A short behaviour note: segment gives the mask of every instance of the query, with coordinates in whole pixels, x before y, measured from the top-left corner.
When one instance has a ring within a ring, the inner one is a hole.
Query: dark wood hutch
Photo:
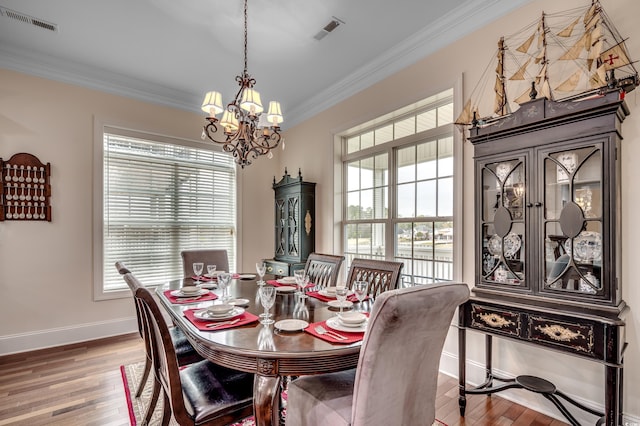
[[[460,412],[464,415],[467,394],[489,394],[511,388],[522,388],[539,393],[552,402],[573,426],[580,424],[562,402],[567,402],[598,417],[598,423],[614,426],[622,423],[622,388],[625,316],[628,310],[621,293],[620,236],[620,164],[621,124],[629,113],[622,90],[575,102],[555,102],[542,98],[525,103],[516,112],[489,125],[472,127],[469,141],[474,145],[475,181],[475,251],[476,275],[472,298],[459,309]],[[544,372],[509,379],[496,377],[492,371],[492,337],[512,339],[600,363],[604,366],[605,412],[601,413],[575,401],[542,377]],[[465,374],[467,328],[486,334],[486,381],[478,387],[467,388]]]

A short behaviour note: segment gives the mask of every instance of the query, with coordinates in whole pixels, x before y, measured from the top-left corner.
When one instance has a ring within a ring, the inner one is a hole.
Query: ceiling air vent
[[[333,16],[331,21],[321,30],[314,36],[315,39],[319,41],[320,40],[330,33],[336,29],[339,25],[344,24],[344,21],[340,20],[340,19]]]
[[[2,7],[0,7],[0,15],[20,22],[38,27],[47,30],[55,32],[59,31],[57,25],[25,14]]]

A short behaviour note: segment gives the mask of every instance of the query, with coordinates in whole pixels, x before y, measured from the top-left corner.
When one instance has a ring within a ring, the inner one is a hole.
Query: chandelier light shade
[[[221,93],[215,91],[207,92],[201,108],[207,115],[201,138],[206,139],[221,145],[224,151],[232,153],[236,162],[243,168],[263,154],[272,159],[273,153],[270,151],[278,146],[282,138],[280,134],[280,125],[283,119],[280,103],[275,101],[269,102],[269,108],[265,114],[260,95],[254,88],[256,81],[247,72],[247,0],[244,0],[244,71],[235,78],[240,87],[234,99],[224,108]],[[220,120],[216,117],[222,113]]]

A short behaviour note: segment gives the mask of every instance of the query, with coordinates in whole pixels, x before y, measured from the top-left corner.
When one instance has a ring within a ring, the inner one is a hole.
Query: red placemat
[[[200,309],[188,309],[183,312],[185,317],[201,331],[215,331],[238,327],[242,326],[258,321],[259,317],[246,311],[241,315],[237,317],[231,319],[228,321],[236,320],[240,320],[233,324],[226,324],[222,325],[212,328],[207,327],[207,325],[216,324],[216,321],[205,321],[195,318],[194,312]]]
[[[328,302],[333,300],[337,300],[335,296],[331,297],[332,296],[326,296],[321,294],[317,291],[312,291],[307,293],[307,295],[323,301]],[[346,300],[350,301],[354,303],[358,303],[359,302],[356,295],[352,294],[348,296]],[[367,300],[370,296],[366,296],[364,300]]]
[[[171,303],[176,304],[185,304],[216,300],[218,297],[214,292],[210,292],[197,298],[191,297],[177,297],[170,294],[175,290],[167,290],[163,293]]]
[[[292,286],[297,288],[297,283],[294,282],[289,284],[290,283],[281,283],[276,280],[267,280],[267,284],[269,284],[275,286]],[[310,283],[304,288],[311,288],[315,286],[315,284],[311,283]]]
[[[332,329],[331,327],[327,326],[326,321],[322,321],[320,322],[312,323],[304,329],[304,331],[330,343],[343,344],[351,344],[362,340],[364,336],[364,332],[351,332],[337,331]],[[333,338],[328,334],[319,334],[315,329],[318,325],[322,326],[327,330],[337,333],[340,335],[345,337],[346,339],[342,340]]]

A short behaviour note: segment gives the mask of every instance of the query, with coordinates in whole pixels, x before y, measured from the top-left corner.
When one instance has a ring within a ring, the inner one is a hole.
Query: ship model
[[[494,58],[484,71],[482,78],[471,94],[455,124],[463,126],[488,126],[515,111],[523,104],[540,97],[557,102],[575,102],[604,95],[613,91],[619,91],[621,96],[635,89],[640,83],[639,77],[625,45],[625,41],[606,14],[599,1],[593,1],[588,6],[551,14],[542,13],[540,18],[513,35],[500,37]],[[494,100],[493,111],[481,111],[478,106],[481,100],[491,96],[493,91]],[[495,63],[495,73],[490,72]]]

